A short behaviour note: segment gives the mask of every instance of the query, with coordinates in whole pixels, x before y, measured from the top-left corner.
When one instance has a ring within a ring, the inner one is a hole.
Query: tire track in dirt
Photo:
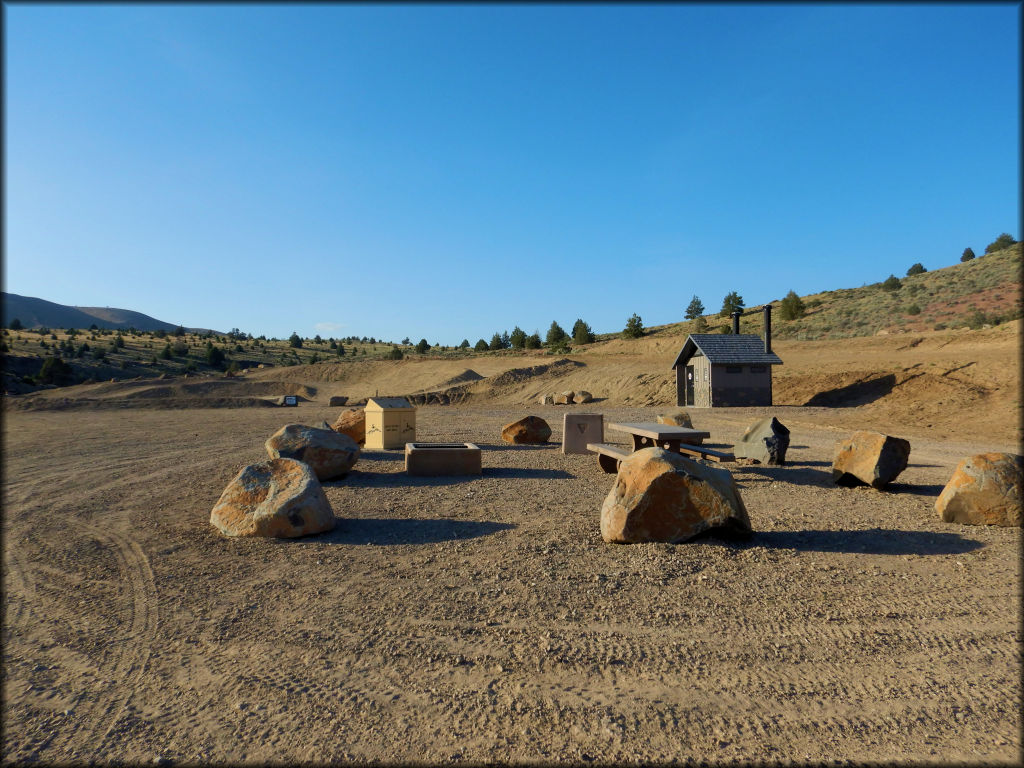
[[[130,528],[129,512],[122,509],[104,520],[108,525],[102,528],[92,522],[85,525],[86,533],[114,552],[125,580],[127,594],[124,602],[127,614],[127,630],[110,644],[116,648],[114,661],[104,672],[111,682],[104,694],[94,699],[92,710],[80,718],[80,729],[89,734],[87,743],[95,745],[92,754],[98,759],[103,755],[109,737],[144,675],[158,627],[158,596],[154,577],[148,558],[139,543],[132,537],[117,530]]]

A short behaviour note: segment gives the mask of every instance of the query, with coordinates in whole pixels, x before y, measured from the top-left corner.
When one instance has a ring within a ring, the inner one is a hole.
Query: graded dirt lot
[[[830,347],[780,342],[776,407],[690,411],[713,445],[730,446],[754,418],[773,413],[793,431],[788,467],[725,465],[737,480],[756,534],[747,542],[708,537],[684,544],[607,545],[599,537],[599,509],[614,481],[592,457],[561,454],[562,407],[529,405],[537,393],[584,386],[600,400],[571,410],[604,413],[605,422],[648,420],[673,408],[670,366],[678,340],[647,339],[640,353],[616,342],[548,370],[552,357],[384,364],[259,371],[236,383],[239,398],[292,389],[306,398],[297,408],[196,407],[189,397],[231,404],[217,381],[192,380],[176,402],[153,407],[183,382],[163,382],[164,394],[130,397],[157,382],[108,383],[41,392],[37,404],[9,403],[3,423],[4,758],[5,762],[329,762],[333,761],[436,762],[821,761],[1018,763],[1021,757],[1021,529],[942,524],[933,503],[959,460],[976,452],[1019,450],[1016,331],[993,329],[971,336],[929,335],[902,351],[912,337]],[[413,479],[404,473],[401,452],[365,452],[347,479],[323,484],[339,522],[334,532],[296,541],[226,539],[209,526],[210,509],[240,467],[265,458],[264,440],[284,423],[334,420],[328,396],[441,390],[465,386],[463,404],[418,408],[418,441],[472,441],[484,448],[482,477]],[[858,426],[912,439],[910,466],[887,492],[834,487],[829,470],[835,444]],[[499,441],[500,426],[531,412],[554,428],[548,447],[509,446]],[[951,393],[942,405],[913,387]]]
[[[209,510],[238,468],[263,457],[262,441],[286,420],[313,423],[338,411],[310,402],[296,409],[92,410],[8,414],[5,422],[4,577],[4,758],[9,761],[333,761],[552,761],[707,760],[1016,762],[1020,756],[1020,529],[943,525],[933,509],[934,498],[964,454],[1013,446],[914,439],[910,466],[890,493],[833,487],[828,473],[833,443],[847,431],[816,426],[816,409],[773,409],[792,428],[791,467],[732,467],[757,533],[748,543],[709,538],[685,544],[606,545],[599,539],[599,509],[613,481],[590,456],[564,456],[559,450],[562,408],[534,407],[555,428],[549,448],[501,445],[497,432],[523,408],[420,407],[418,440],[474,440],[486,451],[480,478],[408,478],[398,452],[366,452],[346,480],[324,484],[340,524],[333,533],[297,541],[224,539],[208,525]],[[713,443],[731,444],[761,408],[701,412]],[[657,408],[595,408],[607,421],[650,419]]]

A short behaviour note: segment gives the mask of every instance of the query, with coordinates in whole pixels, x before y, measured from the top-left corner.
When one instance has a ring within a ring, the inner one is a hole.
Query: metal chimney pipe
[[[735,336],[739,334],[739,325],[740,311],[735,311],[731,314],[732,320],[732,332]]]
[[[770,303],[765,305],[763,309],[764,317],[764,350],[766,354],[772,352],[771,343],[771,316],[772,306]]]

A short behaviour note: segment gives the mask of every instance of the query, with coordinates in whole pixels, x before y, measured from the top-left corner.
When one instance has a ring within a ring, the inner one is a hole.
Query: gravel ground
[[[1020,529],[944,525],[933,503],[960,458],[1013,446],[912,439],[911,465],[888,492],[833,487],[830,472],[833,446],[850,431],[827,426],[828,409],[788,408],[692,412],[713,445],[730,446],[754,417],[773,412],[792,430],[789,467],[732,466],[756,534],[746,543],[709,536],[686,544],[607,545],[599,537],[599,511],[615,477],[601,472],[594,457],[561,454],[561,408],[418,408],[418,441],[475,441],[484,451],[484,474],[476,479],[406,477],[400,452],[365,452],[347,479],[324,484],[339,523],[334,532],[301,540],[228,540],[209,526],[209,510],[240,467],[264,458],[263,441],[288,420],[313,424],[338,412],[310,402],[292,410],[224,409],[7,413],[4,420],[4,761],[330,762],[335,761],[431,762],[830,761],[1019,763],[1021,754]],[[546,418],[555,432],[548,447],[502,445],[499,428],[529,412]],[[653,420],[658,408],[605,408],[583,407],[613,421]]]

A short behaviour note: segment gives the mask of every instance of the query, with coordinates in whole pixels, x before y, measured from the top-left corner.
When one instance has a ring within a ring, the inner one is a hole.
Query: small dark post
[[[771,352],[771,313],[772,307],[770,303],[765,305],[763,309],[764,315],[764,350],[766,354]]]
[[[731,314],[732,320],[732,332],[735,336],[739,334],[739,319],[741,314],[739,311],[735,311]]]

